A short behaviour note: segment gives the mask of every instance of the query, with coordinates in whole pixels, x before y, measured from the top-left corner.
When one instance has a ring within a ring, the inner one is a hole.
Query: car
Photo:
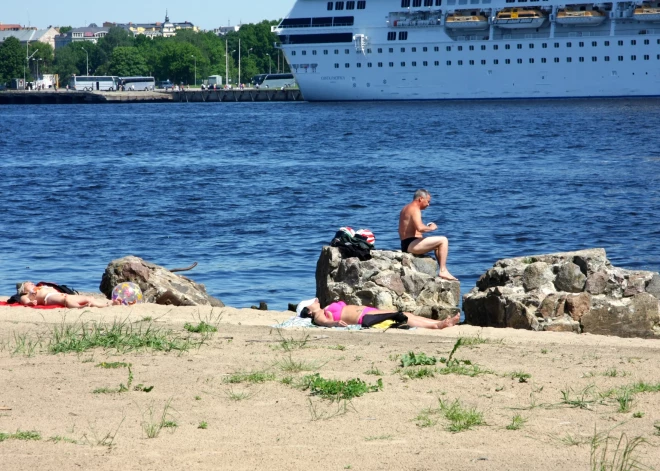
[[[174,85],[170,80],[164,80],[166,81],[162,81],[158,82],[158,84],[157,88],[166,90],[172,90]]]

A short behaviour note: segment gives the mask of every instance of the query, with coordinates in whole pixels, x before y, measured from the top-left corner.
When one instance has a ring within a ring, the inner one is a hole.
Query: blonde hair
[[[25,290],[25,284],[29,282],[30,281],[24,281],[26,282],[16,284],[17,294],[20,296],[27,294],[29,293]]]

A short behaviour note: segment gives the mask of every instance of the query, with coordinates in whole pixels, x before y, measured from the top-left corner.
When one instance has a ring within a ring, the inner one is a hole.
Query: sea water
[[[450,241],[448,267],[462,282],[462,293],[469,291],[483,272],[501,258],[603,247],[615,266],[660,271],[660,185],[659,100],[626,100],[412,103],[253,103],[8,106],[0,108],[0,295],[12,295],[17,280],[51,280],[84,291],[97,291],[105,267],[111,260],[131,254],[169,268],[199,264],[185,275],[206,285],[208,292],[231,306],[244,307],[265,301],[271,309],[286,309],[288,303],[315,295],[315,264],[323,246],[329,243],[338,227],[368,228],[374,232],[378,249],[398,249],[397,214],[420,186],[432,192],[432,203],[423,214],[425,222],[434,221]]]

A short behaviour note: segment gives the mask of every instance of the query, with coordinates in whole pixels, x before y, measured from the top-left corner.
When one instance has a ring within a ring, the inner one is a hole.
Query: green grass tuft
[[[476,426],[484,425],[483,413],[478,411],[476,408],[467,409],[463,407],[459,401],[457,400],[450,404],[442,400],[440,400],[439,410],[443,413],[445,417],[450,423],[447,429],[452,432],[459,432],[471,429]]]
[[[512,419],[512,420],[511,424],[507,425],[506,428],[508,430],[519,430],[525,422],[526,424],[527,419],[523,418],[521,415],[517,414]]]
[[[218,328],[203,321],[201,321],[196,325],[188,323],[184,323],[184,329],[192,333],[212,333],[217,332]]]
[[[36,441],[41,440],[41,436],[39,432],[33,431],[24,431],[18,430],[12,434],[8,433],[4,433],[0,432],[0,442],[7,440],[34,440]]]
[[[301,382],[301,389],[310,391],[312,395],[317,395],[325,399],[333,401],[351,400],[356,397],[360,397],[367,393],[382,390],[382,379],[378,379],[377,384],[370,385],[359,379],[351,379],[347,381],[331,380],[323,378],[317,373],[316,374],[305,376]]]
[[[431,365],[435,365],[438,360],[434,357],[430,357],[423,353],[416,354],[412,351],[407,353],[400,356],[401,366],[405,368],[410,366]]]
[[[232,374],[227,378],[225,378],[223,382],[230,384],[236,384],[245,382],[252,383],[263,383],[267,381],[271,381],[275,379],[275,374],[262,371],[255,371],[257,372],[243,373],[236,373]]]

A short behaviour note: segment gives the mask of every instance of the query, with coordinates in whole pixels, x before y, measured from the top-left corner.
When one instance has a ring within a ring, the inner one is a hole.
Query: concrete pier
[[[24,91],[8,91],[0,92],[0,105],[7,104],[23,104],[27,105],[42,104],[78,104],[163,103],[188,103],[211,102],[253,102],[304,101],[299,89],[286,89],[282,90],[266,89],[224,90],[195,90],[176,91],[126,92],[87,92],[62,90]]]

